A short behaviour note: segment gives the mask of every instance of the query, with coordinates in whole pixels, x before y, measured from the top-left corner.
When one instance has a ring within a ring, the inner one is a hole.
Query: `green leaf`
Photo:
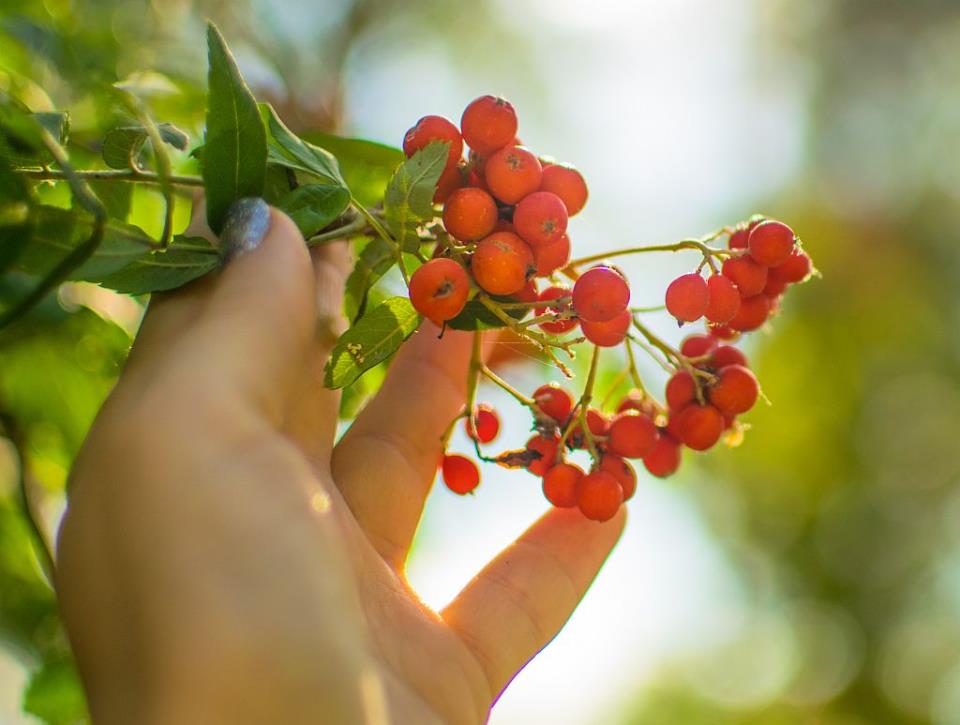
[[[240,74],[233,57],[216,27],[211,22],[208,26],[208,54],[209,58],[207,118],[202,170],[206,192],[208,224],[215,233],[219,233],[230,205],[239,198],[262,195],[265,181],[267,153],[266,134],[253,96]]]
[[[98,280],[101,285],[118,292],[136,295],[178,288],[200,277],[216,268],[219,263],[219,258],[215,250],[204,239],[176,236],[167,251],[157,250],[141,257],[119,270]]]
[[[507,325],[491,312],[479,300],[473,299],[468,301],[464,308],[459,315],[446,323],[447,327],[458,330],[478,330],[503,328]],[[529,312],[529,308],[518,308],[505,310],[510,317],[519,320],[523,319]],[[492,296],[494,300],[508,303],[517,301],[512,298],[506,297]]]
[[[342,186],[327,186],[312,184],[302,186],[290,192],[279,201],[278,207],[287,213],[296,224],[307,239],[327,226],[341,215],[350,204],[350,192]]]
[[[140,158],[143,147],[148,138],[148,133],[141,125],[118,127],[108,131],[104,139],[101,153],[105,163],[111,168],[119,169],[138,168],[140,164]],[[186,149],[190,138],[182,131],[170,123],[161,123],[156,126],[159,133],[164,142],[177,149],[182,151]]]
[[[325,385],[329,388],[342,388],[356,380],[367,370],[390,357],[417,328],[420,317],[406,296],[396,296],[388,299],[362,318],[341,336],[326,366]]]
[[[6,159],[14,166],[34,165],[51,160],[42,140],[37,120],[22,103],[8,96],[0,94],[0,156]]]
[[[55,140],[62,145],[67,143],[70,127],[70,118],[68,113],[62,112],[38,112],[32,114],[33,118],[44,128],[48,131]]]
[[[266,177],[263,198],[270,204],[275,206],[285,197],[289,194],[295,185],[291,183],[296,181],[293,171],[273,164],[268,164],[266,173]]]
[[[433,198],[439,178],[443,171],[448,157],[449,142],[432,142],[405,161],[397,168],[386,189],[384,203],[386,222],[395,239],[404,251],[415,251],[419,245],[416,229],[418,224],[434,216]]]
[[[304,139],[331,152],[337,159],[343,178],[353,197],[366,206],[377,206],[382,202],[387,184],[396,169],[405,158],[401,149],[362,139],[341,137],[319,132],[310,132],[302,135]]]
[[[33,222],[31,212],[33,200],[29,184],[23,176],[16,174],[5,159],[0,158],[0,273],[6,271],[16,260],[31,238]]]
[[[268,162],[310,174],[333,185],[346,187],[336,159],[330,152],[309,143],[298,137],[284,125],[272,107],[266,103],[260,103],[259,110],[263,124],[267,131],[268,151]]]
[[[347,279],[345,287],[344,312],[349,320],[355,321],[364,313],[370,288],[396,263],[396,258],[390,245],[378,237],[371,240],[363,249],[353,269]]]
[[[125,222],[131,211],[133,194],[135,184],[129,183],[118,183],[114,181],[90,179],[87,183],[106,209],[109,217]],[[75,206],[77,200],[73,199],[73,203]]]
[[[32,675],[23,696],[23,710],[52,725],[64,725],[87,722],[89,716],[83,690],[74,665],[68,660],[58,660],[46,663]]]
[[[39,277],[47,276],[59,262],[90,237],[94,225],[91,216],[76,209],[71,210],[48,206],[39,206],[35,215],[35,225],[33,237],[16,262],[15,269]],[[96,282],[131,263],[149,252],[152,242],[151,238],[140,228],[112,220],[107,225],[100,245],[94,254],[70,274],[70,279]]]

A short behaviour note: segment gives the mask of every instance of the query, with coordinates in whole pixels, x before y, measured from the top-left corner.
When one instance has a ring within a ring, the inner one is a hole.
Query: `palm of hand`
[[[552,509],[495,559],[440,613],[423,606],[404,579],[403,566],[437,466],[441,432],[463,404],[469,337],[450,333],[440,342],[432,328],[421,330],[399,354],[382,389],[335,446],[338,397],[318,382],[338,316],[344,276],[343,253],[333,248],[315,254],[312,265],[286,219],[275,214],[271,233],[261,248],[234,261],[218,280],[195,285],[153,306],[123,379],[95,427],[74,472],[70,506],[61,536],[58,590],[95,716],[122,721],[145,702],[165,700],[155,720],[260,722],[376,720],[380,711],[396,722],[480,722],[513,675],[554,636],[579,601],[622,529],[622,516],[600,526],[574,512]],[[120,684],[128,695],[119,701],[108,692]]]

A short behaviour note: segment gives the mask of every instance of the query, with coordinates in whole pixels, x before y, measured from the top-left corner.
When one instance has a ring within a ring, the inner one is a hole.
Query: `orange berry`
[[[469,187],[455,190],[449,196],[444,206],[443,215],[444,226],[448,233],[460,241],[474,241],[489,235],[493,230],[499,217],[496,203],[491,195],[481,189]]]
[[[528,245],[516,235],[509,232],[495,232],[478,243],[471,259],[471,271],[478,285],[487,292],[497,295],[511,295],[521,290],[535,271],[532,251]]]
[[[525,148],[511,146],[500,149],[489,158],[484,167],[484,177],[488,187],[495,197],[506,204],[515,204],[539,188],[542,174],[542,169],[539,161],[535,155]]]
[[[552,164],[544,167],[540,188],[541,190],[555,193],[563,202],[569,216],[573,216],[581,210],[587,201],[588,193],[587,185],[579,171],[571,165],[565,164]]]
[[[469,279],[465,270],[455,260],[439,257],[429,261],[414,272],[410,279],[409,294],[411,302],[417,311],[438,325],[457,316],[464,309],[470,289]]]

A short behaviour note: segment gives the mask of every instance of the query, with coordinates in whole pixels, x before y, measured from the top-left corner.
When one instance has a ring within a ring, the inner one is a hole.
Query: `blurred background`
[[[525,0],[403,0],[335,0],[279,4],[265,0],[3,0],[0,4],[0,86],[37,109],[68,109],[77,146],[101,137],[110,122],[99,101],[102,85],[145,70],[153,114],[201,139],[205,65],[203,18],[218,22],[257,95],[272,102],[294,130],[324,129],[398,145],[405,130],[427,112],[457,118],[468,100],[485,93],[504,94],[519,109],[521,138],[534,149],[576,163],[590,183],[591,201],[570,229],[576,254],[697,235],[764,211],[794,226],[824,277],[792,291],[773,327],[746,343],[769,400],[746,417],[751,426],[742,447],[686,456],[680,475],[666,482],[641,474],[626,534],[566,629],[514,682],[492,711],[491,723],[782,724],[960,723],[960,308],[955,293],[960,265],[960,9],[956,0]],[[33,556],[17,493],[21,451],[49,532],[56,528],[66,472],[99,405],[119,371],[140,317],[140,302],[70,284],[35,313],[30,325],[0,337],[0,410],[16,440],[0,444],[0,723],[83,721],[83,705],[53,600]],[[435,488],[419,536],[409,576],[428,603],[440,606],[547,506],[533,477],[486,468],[478,496],[462,499]],[[682,255],[626,261],[637,304],[659,304],[667,281],[696,263]],[[529,421],[495,390],[482,390],[505,418],[504,441],[523,440]],[[502,374],[525,390],[556,373],[536,361],[508,366]],[[160,201],[143,192],[131,221],[153,232],[159,227]],[[669,320],[653,314],[650,324],[675,341],[681,335]],[[662,390],[662,372],[647,366],[653,389]],[[468,449],[459,433],[453,448]]]

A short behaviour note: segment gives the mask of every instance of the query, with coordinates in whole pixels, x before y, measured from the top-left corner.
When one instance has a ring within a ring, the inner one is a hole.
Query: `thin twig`
[[[103,181],[115,181],[135,183],[162,184],[160,176],[152,172],[137,170],[122,170],[106,169],[104,170],[75,170],[72,175],[79,179]],[[16,168],[14,172],[35,180],[69,180],[70,177],[65,171],[44,168],[38,169]],[[176,186],[200,187],[204,184],[202,178],[189,176],[171,175],[169,179],[170,183]]]

